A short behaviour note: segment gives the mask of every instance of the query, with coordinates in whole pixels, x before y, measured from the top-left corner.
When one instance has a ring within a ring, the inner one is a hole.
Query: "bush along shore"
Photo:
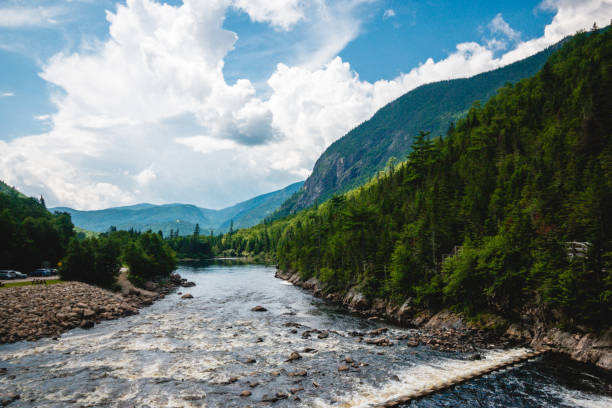
[[[477,352],[480,349],[526,346],[536,349],[547,349],[564,354],[577,361],[591,364],[608,371],[612,370],[612,328],[600,334],[563,331],[545,318],[546,313],[542,310],[530,309],[526,305],[522,321],[510,322],[496,315],[487,315],[479,319],[469,319],[460,313],[455,313],[447,310],[435,311],[415,307],[409,300],[400,305],[385,299],[369,299],[353,287],[345,292],[328,291],[316,277],[304,281],[297,272],[277,270],[275,276],[310,291],[315,296],[343,306],[349,312],[371,319],[382,319],[404,327],[418,328],[419,332],[412,335],[408,344],[413,346],[424,345],[434,349],[446,352],[473,352],[472,358],[480,358]],[[394,339],[382,338],[361,340],[383,346],[392,346]],[[353,333],[357,337],[362,337],[373,333]],[[377,335],[384,335],[384,329],[379,329]]]
[[[137,314],[140,308],[149,305],[180,287],[188,287],[196,284],[181,278],[179,274],[171,274],[169,278],[160,282],[147,281],[147,290],[136,288],[127,279],[123,279],[127,274],[127,270],[123,270],[117,281],[122,290],[117,293],[82,282],[68,282],[49,285],[33,285],[0,289],[0,321],[4,322],[0,328],[0,343],[11,343],[25,340],[32,341],[46,337],[58,338],[63,332],[76,328],[89,329],[99,322]]]

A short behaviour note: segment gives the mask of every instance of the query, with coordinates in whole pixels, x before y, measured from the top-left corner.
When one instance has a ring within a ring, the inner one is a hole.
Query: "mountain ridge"
[[[89,211],[77,210],[67,207],[53,207],[50,211],[66,212],[70,214],[75,225],[81,228],[96,232],[105,232],[112,226],[124,230],[134,229],[142,231],[149,230],[157,231],[161,230],[164,235],[169,235],[171,229],[174,233],[178,230],[180,235],[187,235],[192,234],[197,223],[202,234],[208,234],[212,229],[216,232],[227,232],[233,222],[234,229],[248,227],[256,224],[271,214],[289,197],[303,185],[303,180],[278,190],[260,195],[219,210],[202,208],[192,204],[172,203],[158,205],[146,203]]]
[[[410,151],[412,139],[421,130],[431,132],[432,136],[444,135],[451,124],[455,122],[466,114],[475,101],[485,102],[495,94],[497,90],[507,83],[515,83],[538,72],[550,55],[564,43],[565,39],[532,56],[497,69],[469,77],[436,82],[419,86],[387,104],[380,109],[369,119],[353,129],[330,145],[317,160],[311,174],[305,182],[303,187],[287,200],[271,218],[276,219],[298,211],[363,184],[385,167],[389,159],[393,157],[402,160]]]

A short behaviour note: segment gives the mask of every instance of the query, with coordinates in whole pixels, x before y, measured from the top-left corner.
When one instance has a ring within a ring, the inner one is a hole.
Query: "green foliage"
[[[112,237],[104,236],[97,238],[87,238],[81,241],[75,238],[71,239],[61,266],[59,270],[60,275],[63,280],[74,280],[92,284],[103,287],[110,288],[115,282],[120,266],[119,258],[120,252],[119,241]]]
[[[361,185],[385,168],[391,157],[403,158],[410,152],[414,138],[422,130],[429,132],[436,137],[445,134],[449,128],[453,128],[455,122],[466,116],[474,101],[486,101],[494,95],[498,89],[508,83],[515,83],[538,72],[559,44],[528,58],[499,69],[477,75],[470,78],[449,80],[423,85],[407,93],[383,107],[369,120],[361,124],[328,147],[318,160],[304,187],[287,200],[271,218],[276,219],[299,211],[314,204],[329,199],[332,195],[342,193]]]
[[[167,242],[164,242],[160,235],[149,231],[139,235],[137,239],[130,242],[125,246],[122,257],[124,261],[130,269],[130,273],[139,277],[147,279],[157,278],[169,276],[172,271],[176,268],[176,255]]]
[[[27,197],[0,181],[0,268],[7,269],[16,269],[27,272],[42,266],[43,264],[56,265],[63,255],[74,232],[72,223],[69,215],[65,213],[49,213],[42,202],[36,199]]]
[[[275,252],[279,268],[298,272],[303,278],[316,277],[330,288],[341,291],[357,285],[370,297],[389,297],[399,301],[410,296],[424,308],[451,307],[474,315],[492,313],[514,320],[528,304],[556,310],[566,316],[566,325],[584,324],[594,328],[605,327],[612,312],[612,118],[612,30],[575,35],[550,57],[541,71],[533,77],[504,87],[484,105],[474,104],[465,117],[450,128],[446,137],[431,139],[423,131],[416,136],[406,162],[394,163],[362,187],[285,218],[222,237],[219,249],[239,253]],[[568,250],[571,242],[586,243],[587,253],[572,257]]]

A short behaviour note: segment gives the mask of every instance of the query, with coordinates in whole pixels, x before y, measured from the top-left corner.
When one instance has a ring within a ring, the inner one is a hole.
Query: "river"
[[[275,268],[254,265],[211,264],[182,264],[177,271],[184,277],[195,282],[197,286],[182,290],[193,295],[194,299],[182,299],[175,293],[130,317],[101,323],[89,330],[76,329],[63,334],[59,340],[46,339],[0,346],[0,367],[7,367],[10,375],[0,375],[0,392],[13,391],[22,395],[10,407],[71,407],[75,406],[152,407],[241,407],[245,406],[306,407],[333,407],[366,406],[389,399],[420,387],[505,359],[522,350],[499,350],[483,351],[484,360],[472,361],[460,353],[440,353],[421,346],[415,348],[393,339],[410,331],[351,316],[274,276]],[[553,354],[473,381],[441,393],[412,403],[411,407],[467,406],[471,407],[612,407],[612,383],[609,375]],[[387,335],[395,344],[390,347],[380,347],[357,342],[350,332],[371,330],[383,326],[390,327]],[[311,328],[330,333],[320,340],[316,332],[306,339],[302,334]],[[293,351],[299,352],[303,358],[290,362],[286,361]],[[256,305],[265,306],[266,312],[250,311]],[[338,366],[349,365],[349,371],[339,373]],[[354,361],[354,366],[344,361],[348,356]],[[247,389],[251,396],[239,396]],[[263,401],[281,397],[277,402]]]

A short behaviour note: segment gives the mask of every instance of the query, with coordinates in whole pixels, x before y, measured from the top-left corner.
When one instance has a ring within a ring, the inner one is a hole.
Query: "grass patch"
[[[27,281],[23,282],[12,282],[4,283],[1,287],[0,285],[0,289],[5,288],[15,287],[22,286],[28,286],[33,285],[32,281]],[[66,282],[60,279],[50,279],[52,280],[47,280],[45,281],[47,285],[50,284],[56,284]]]

